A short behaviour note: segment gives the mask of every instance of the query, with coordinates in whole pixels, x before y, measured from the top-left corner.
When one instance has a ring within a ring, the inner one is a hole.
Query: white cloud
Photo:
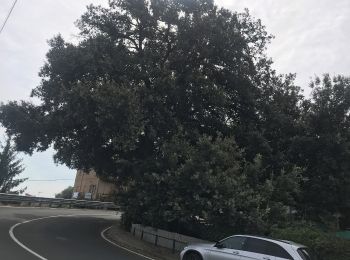
[[[273,57],[275,68],[281,73],[297,73],[297,83],[304,87],[308,93],[309,91],[306,87],[311,77],[325,73],[336,74],[349,74],[350,55],[347,55],[347,50],[350,43],[350,38],[348,26],[350,23],[350,1],[346,0],[340,0],[336,1],[328,0],[296,0],[292,1],[286,0],[247,0],[243,1],[235,0],[220,0],[216,2],[227,8],[233,10],[242,11],[244,7],[248,7],[252,15],[261,19],[266,26],[268,31],[277,37],[272,42],[268,50],[269,55]]]

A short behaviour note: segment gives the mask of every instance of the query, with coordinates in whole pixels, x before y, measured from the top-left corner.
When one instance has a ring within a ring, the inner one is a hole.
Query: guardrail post
[[[144,230],[142,230],[141,235],[141,240],[143,240],[144,232]]]
[[[158,235],[156,235],[155,238],[155,246],[157,246],[158,242]]]
[[[172,251],[173,255],[175,252],[175,248],[176,242],[174,238],[173,240]]]

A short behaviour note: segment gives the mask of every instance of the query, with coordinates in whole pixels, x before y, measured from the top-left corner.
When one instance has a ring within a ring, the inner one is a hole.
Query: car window
[[[280,246],[272,242],[260,239],[252,238],[248,238],[245,242],[243,250],[246,251],[263,254],[282,258],[287,259],[293,259],[287,251]]]
[[[230,237],[219,242],[225,248],[240,250],[243,248],[244,243],[246,239],[245,237],[237,236],[233,237]]]
[[[297,251],[299,255],[300,255],[303,260],[317,260],[319,259],[315,253],[311,250],[308,248],[299,248]]]

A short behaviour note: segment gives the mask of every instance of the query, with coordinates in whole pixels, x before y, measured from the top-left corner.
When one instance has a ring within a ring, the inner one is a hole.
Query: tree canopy
[[[149,157],[153,157],[160,145],[182,129],[195,141],[202,134],[215,135],[219,132],[225,135],[232,134],[235,128],[255,127],[256,103],[259,93],[255,86],[260,77],[258,72],[269,64],[263,52],[270,38],[259,21],[253,20],[248,13],[238,14],[216,7],[212,1],[111,1],[109,8],[90,6],[77,24],[81,31],[81,41],[77,44],[67,43],[60,35],[50,41],[51,48],[47,56],[47,61],[40,73],[42,84],[33,90],[32,95],[42,101],[39,106],[28,102],[11,102],[1,108],[2,123],[15,140],[19,150],[31,153],[35,150],[45,150],[52,144],[57,152],[54,159],[73,168],[95,168],[99,173],[116,174],[117,162],[125,160],[142,162]]]
[[[59,193],[57,194],[55,194],[55,198],[61,198],[68,199],[72,199],[73,193],[73,188],[74,187],[70,186],[66,188]]]
[[[349,201],[349,144],[348,127],[349,79],[341,76],[332,79],[327,75],[313,82],[314,89],[311,98],[305,98],[299,86],[294,83],[295,75],[280,75],[274,71],[272,61],[265,52],[272,37],[259,20],[253,18],[248,11],[237,13],[219,7],[211,0],[111,0],[108,8],[90,5],[77,23],[80,30],[79,43],[68,43],[59,35],[49,41],[50,47],[46,62],[40,72],[41,84],[32,91],[32,97],[40,100],[40,104],[24,101],[13,101],[0,106],[0,121],[14,141],[18,150],[30,153],[45,150],[52,145],[55,150],[55,160],[72,168],[87,170],[94,169],[99,176],[119,183],[125,190],[120,195],[120,203],[125,206],[125,215],[129,220],[173,228],[181,224],[205,221],[214,225],[224,221],[231,228],[248,229],[255,220],[260,223],[254,230],[261,232],[284,218],[292,209],[311,218],[338,213]],[[155,215],[160,222],[154,223]]]
[[[339,213],[343,207],[350,207],[350,127],[350,78],[342,76],[337,76],[332,78],[328,75],[324,75],[324,77],[315,79],[311,84],[313,90],[311,99],[306,101],[303,105],[303,112],[300,120],[302,127],[302,134],[296,137],[293,143],[292,153],[299,165],[305,168],[303,187],[303,198],[302,207],[305,213],[310,216],[323,216],[325,212],[332,213]]]

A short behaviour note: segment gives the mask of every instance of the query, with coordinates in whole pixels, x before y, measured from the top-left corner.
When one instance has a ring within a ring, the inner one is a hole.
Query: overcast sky
[[[232,10],[241,11],[247,7],[253,16],[261,19],[268,32],[273,34],[275,38],[269,47],[268,52],[275,62],[274,67],[279,73],[297,73],[297,83],[305,89],[305,94],[309,93],[307,86],[312,77],[325,73],[350,75],[350,56],[347,51],[350,44],[350,0],[345,0],[216,0],[217,4]],[[85,10],[85,6],[91,3],[106,5],[107,0],[19,0],[4,30],[0,35],[0,103],[12,100],[28,99],[31,89],[38,85],[39,81],[38,72],[44,62],[46,53],[48,49],[47,40],[60,32],[67,41],[74,40],[77,33],[74,23]],[[53,151],[47,151],[43,153],[36,153],[32,157],[21,155],[26,169],[22,175],[33,180],[25,184],[28,188],[27,192],[34,195],[47,196],[53,196],[64,188],[74,183],[75,171],[62,166],[55,165],[52,159]],[[0,0],[0,24],[4,20],[14,0]],[[53,180],[55,179],[70,179],[55,181],[33,181],[36,180]],[[4,138],[3,129],[0,129],[0,140]]]

